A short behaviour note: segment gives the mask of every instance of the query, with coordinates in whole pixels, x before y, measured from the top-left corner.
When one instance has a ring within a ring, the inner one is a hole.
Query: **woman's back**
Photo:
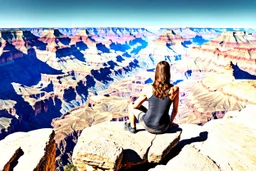
[[[166,97],[163,99],[161,99],[152,95],[148,100],[148,111],[147,111],[145,116],[144,116],[143,120],[146,126],[152,129],[159,131],[163,130],[170,124],[169,111],[172,101],[168,98],[170,97]]]
[[[170,107],[172,103],[170,96],[165,97],[163,98],[159,98],[153,95],[152,90],[152,86],[148,87],[147,87],[145,91],[144,91],[147,96],[148,100],[148,110],[143,118],[144,124],[148,127],[157,131],[159,131],[163,130],[167,127],[168,127],[170,123],[169,112]],[[170,92],[172,92],[171,89]]]

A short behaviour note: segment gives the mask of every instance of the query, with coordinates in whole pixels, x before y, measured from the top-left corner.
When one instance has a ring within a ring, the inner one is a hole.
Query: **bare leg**
[[[132,111],[129,111],[129,121],[131,125],[132,128],[136,128],[136,118]]]
[[[173,112],[171,115],[170,123],[171,122],[172,124],[177,114],[177,112]]]
[[[138,117],[139,113],[144,112],[146,113],[147,109],[143,106],[139,107],[138,109],[134,109],[132,104],[129,104],[128,108],[129,116],[129,121],[131,125],[132,128],[136,128],[136,117],[138,120]]]
[[[173,122],[177,114],[177,112],[172,112],[170,122],[172,127],[178,127],[179,125]]]

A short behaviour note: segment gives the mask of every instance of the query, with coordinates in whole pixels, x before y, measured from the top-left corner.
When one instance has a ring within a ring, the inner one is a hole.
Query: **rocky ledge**
[[[207,123],[203,126],[188,124],[181,125],[182,130],[183,130],[179,144],[170,152],[172,155],[165,164],[158,165],[148,171],[159,171],[180,170],[185,171],[196,170],[219,171],[223,170],[228,171],[233,171],[256,170],[256,123],[256,105],[247,106],[247,107],[240,111],[226,112],[224,119],[213,120]]]
[[[123,122],[108,122],[100,124],[84,129],[75,147],[72,158],[74,164],[79,171],[125,170],[127,169],[132,170],[136,167],[136,170],[144,171],[146,166],[151,171],[159,171],[180,170],[184,171],[197,170],[219,171],[223,170],[227,171],[238,170],[256,170],[256,157],[255,153],[256,149],[256,105],[246,105],[248,106],[240,111],[235,111],[227,112],[224,118],[210,121],[204,125],[200,126],[193,124],[181,124],[179,129],[173,130],[168,133],[160,135],[154,135],[146,132],[143,128],[139,127],[139,133],[133,134],[123,130]]]
[[[138,132],[134,134],[124,130],[123,122],[106,122],[87,128],[85,128],[82,132],[74,149],[72,157],[73,164],[81,171],[84,170],[88,171],[91,170],[114,170],[127,169],[139,164],[146,163],[146,162],[153,163],[158,163],[169,154],[170,150],[178,144],[182,130],[180,128],[176,129],[170,129],[168,133],[155,135],[147,132],[145,130],[142,126],[138,125]]]
[[[37,171],[41,170],[54,171],[56,170],[55,164],[56,148],[56,144],[54,138],[54,131],[49,128],[44,128],[46,129],[41,129],[28,132],[17,132],[10,135],[6,137],[0,143],[0,171],[8,171],[12,170],[21,171],[33,171],[31,170]]]

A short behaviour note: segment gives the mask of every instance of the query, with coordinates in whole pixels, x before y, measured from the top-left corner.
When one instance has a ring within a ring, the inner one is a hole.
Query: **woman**
[[[174,119],[177,114],[178,110],[179,98],[179,87],[175,86],[170,83],[170,65],[166,61],[162,61],[157,64],[155,71],[155,79],[152,85],[145,87],[140,94],[139,98],[134,102],[130,104],[128,109],[129,113],[129,122],[125,122],[125,129],[133,133],[136,133],[136,117],[139,121],[147,131],[154,134],[158,134],[166,132],[170,127],[178,127],[178,124],[173,123]],[[148,99],[148,110],[141,104]],[[169,117],[169,110],[172,103],[173,103],[173,107],[171,117]]]

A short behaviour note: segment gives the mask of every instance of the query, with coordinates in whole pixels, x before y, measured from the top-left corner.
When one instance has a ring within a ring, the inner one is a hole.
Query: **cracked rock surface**
[[[129,168],[135,165],[141,164],[146,162],[159,163],[170,151],[174,147],[178,144],[180,137],[181,133],[181,129],[173,129],[164,134],[158,135],[151,134],[146,131],[142,126],[138,124],[137,127],[138,132],[134,134],[124,130],[123,122],[106,122],[101,124],[100,124],[84,129],[74,149],[72,157],[73,164],[80,170],[84,170],[90,168],[93,170],[118,170],[122,168]],[[93,148],[89,148],[90,145]]]

